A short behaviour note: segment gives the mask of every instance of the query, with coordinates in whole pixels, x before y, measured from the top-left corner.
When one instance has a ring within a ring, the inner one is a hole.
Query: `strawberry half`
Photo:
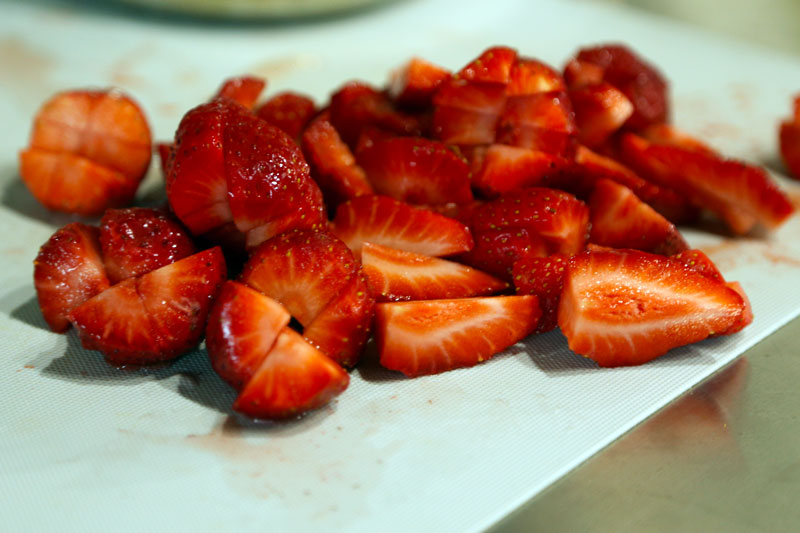
[[[664,354],[673,348],[702,340],[716,333],[724,332],[740,320],[744,309],[743,299],[736,291],[693,270],[670,258],[636,251],[587,251],[572,258],[568,267],[559,308],[558,324],[567,339],[571,350],[596,361],[600,366],[607,367],[642,364]]]
[[[496,141],[500,143],[523,147],[558,154],[569,154],[572,150],[577,129],[571,103],[565,91],[553,91],[530,94],[509,96],[498,120]]]
[[[511,81],[511,72],[517,61],[518,57],[516,50],[503,46],[496,46],[488,49],[460,70],[456,76],[461,79],[469,81],[487,82],[507,84]]]
[[[211,305],[225,279],[226,271],[224,259],[218,247],[188,257],[135,278],[129,278],[107,289],[71,311],[68,317],[78,331],[84,348],[102,351],[110,362],[117,365],[150,363],[172,359],[197,345],[205,329],[205,322]]]
[[[266,81],[264,79],[252,76],[243,76],[239,77],[235,77],[225,80],[215,96],[214,99],[224,98],[229,99],[239,104],[248,109],[252,109],[266,85]]]
[[[243,116],[224,127],[223,139],[224,167],[229,195],[229,204],[234,221],[238,229],[247,234],[248,245],[252,247],[277,234],[295,228],[319,228],[326,222],[321,192],[310,176],[309,168],[299,147],[281,130],[254,116]]]
[[[358,196],[373,194],[373,189],[364,171],[357,163],[349,147],[344,143],[331,123],[328,112],[324,112],[314,119],[302,135],[302,147],[311,167],[312,176],[321,189],[327,205],[333,208],[342,202]]]
[[[468,252],[456,256],[459,261],[506,281],[511,281],[513,265],[521,258],[531,256],[545,256],[549,254],[548,246],[538,233],[527,228],[515,228],[475,231],[475,246]]]
[[[400,250],[366,242],[362,248],[362,260],[363,270],[374,292],[381,301],[421,300],[459,298],[490,295],[506,288],[508,284],[487,274],[458,263],[424,255]]]
[[[537,334],[549,331],[556,327],[559,304],[563,287],[564,278],[569,261],[569,257],[563,254],[555,254],[550,256],[540,257],[527,255],[513,264],[513,282],[518,294],[527,295],[535,295],[538,299],[542,314],[536,329]]]
[[[793,116],[781,123],[779,131],[779,147],[782,158],[790,176],[800,180],[800,94],[794,98],[794,111]]]
[[[433,95],[438,87],[451,76],[449,71],[415,56],[402,67],[391,74],[388,91],[391,98],[400,106],[419,109],[430,105]]]
[[[533,332],[539,319],[540,312],[536,296],[500,296],[457,299],[383,303],[377,305],[375,319],[376,328],[375,335],[381,364],[388,369],[400,371],[409,377],[439,373],[458,368],[473,366],[490,358]]]
[[[113,284],[131,277],[138,276],[194,254],[196,250],[194,244],[186,232],[177,221],[163,211],[147,208],[108,209],[101,220],[99,237],[107,274]]]
[[[630,189],[611,180],[601,179],[596,183],[589,202],[591,230],[589,241],[604,246],[615,248],[630,248],[665,255],[672,255],[688,249],[688,245],[674,225],[637,197]]]
[[[689,249],[673,255],[672,258],[681,262],[681,263],[703,275],[717,281],[724,282],[724,278],[714,263],[705,253],[698,249]]]
[[[301,134],[316,112],[316,107],[313,100],[307,96],[292,92],[281,92],[266,100],[256,111],[256,115],[287,133],[292,139],[299,140]]]
[[[473,199],[470,187],[469,167],[466,162],[443,143],[418,137],[397,137],[374,142],[371,148],[362,150],[358,155],[358,160],[378,194],[386,195],[407,203],[436,205],[450,202],[457,203],[470,203]]]
[[[426,209],[416,208],[410,205],[385,196],[362,196],[340,205],[331,224],[331,231],[348,246],[356,258],[360,259],[362,244],[368,242],[432,256],[447,256],[470,250],[473,246],[473,240],[469,230],[465,225],[455,220]]]
[[[311,345],[301,336],[289,328],[284,328],[275,344],[237,398],[233,406],[234,410],[254,418],[265,419],[285,419],[325,405],[346,389],[349,383],[349,375],[337,364]]]
[[[223,286],[218,297],[211,309],[206,330],[206,346],[213,369],[227,382],[238,390],[242,389],[255,373],[274,344],[279,334],[289,323],[291,317],[288,311],[278,302],[242,284],[228,280]]]
[[[483,195],[490,198],[494,198],[508,192],[528,187],[547,184],[560,180],[560,176],[569,165],[569,160],[558,155],[536,150],[500,144],[492,144],[485,150],[478,171],[474,174],[472,185]]]
[[[56,231],[41,248],[34,262],[34,283],[41,312],[50,329],[56,332],[65,332],[69,326],[68,313],[74,308],[100,293],[110,286],[102,259],[98,228],[79,223],[71,223]]]
[[[498,83],[471,81],[456,77],[441,84],[433,98],[435,109],[433,119],[433,132],[435,137],[445,143],[462,145],[489,144],[495,141],[497,123],[506,101],[506,85]]]
[[[627,121],[634,111],[633,105],[623,93],[607,82],[574,89],[569,91],[569,97],[575,113],[575,119],[578,130],[578,138],[581,143],[590,147],[601,145]]]

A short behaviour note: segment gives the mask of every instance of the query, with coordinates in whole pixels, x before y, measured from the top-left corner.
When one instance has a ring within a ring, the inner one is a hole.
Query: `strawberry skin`
[[[526,256],[514,263],[513,268],[513,282],[518,294],[529,294],[537,296],[542,313],[541,318],[536,329],[537,333],[547,332],[555,328],[557,324],[558,309],[562,291],[564,278],[569,261],[569,257],[563,254],[555,254],[547,257]]]
[[[347,284],[359,271],[359,265],[351,252],[343,242],[328,232],[307,230],[296,230],[281,234],[261,244],[251,255],[244,267],[240,279],[245,284],[282,303],[302,325],[308,326],[337,295],[345,288]]]
[[[113,284],[131,277],[135,277],[174,262],[195,253],[195,246],[186,232],[177,221],[163,211],[146,208],[108,209],[101,220],[99,237],[107,274]]]
[[[51,330],[61,333],[69,328],[68,312],[106,289],[110,286],[102,259],[99,232],[96,228],[80,223],[71,223],[56,231],[41,248],[34,262],[34,283],[40,308],[44,318]]]
[[[206,330],[206,346],[212,366],[219,376],[235,388],[240,391],[256,372],[272,347],[281,331],[288,325],[291,317],[288,311],[278,302],[238,282],[227,281],[223,286],[218,297],[211,309]]]
[[[374,142],[371,148],[363,150],[358,154],[358,160],[378,194],[386,195],[407,203],[435,205],[451,202],[460,204],[472,202],[473,198],[470,187],[469,168],[466,162],[443,143],[417,137],[397,137]]]
[[[297,333],[289,328],[284,328],[276,341],[274,346],[239,395],[233,405],[234,410],[254,418],[279,420],[299,415],[307,411],[322,407],[347,388],[350,376],[337,364],[311,345]]]
[[[118,365],[150,363],[172,359],[196,346],[203,334],[209,309],[226,276],[225,261],[219,248],[211,248],[135,278],[129,278],[109,288],[72,310],[68,317],[78,331],[84,348],[102,351],[110,363]]]
[[[674,225],[637,197],[630,189],[611,180],[601,179],[596,183],[589,202],[591,230],[589,241],[604,246],[615,248],[630,248],[665,255],[673,255],[688,249],[688,245]]]
[[[256,115],[287,133],[292,139],[299,140],[304,129],[316,113],[316,107],[313,100],[307,96],[292,92],[281,92],[266,100],[256,111]]]
[[[412,252],[433,256],[447,256],[470,250],[473,246],[473,240],[468,228],[460,222],[429,210],[418,208],[385,196],[362,196],[339,205],[330,230],[351,249],[356,257],[360,259],[362,242],[370,242]]]
[[[526,256],[545,256],[549,254],[548,246],[538,233],[527,228],[511,228],[507,229],[484,230],[475,232],[475,245],[469,252],[456,256],[459,261],[504,280],[510,282],[512,278],[512,268],[516,261]]]
[[[499,352],[521,340],[534,331],[540,315],[536,296],[525,295],[383,303],[377,305],[375,319],[376,330],[375,335],[381,364],[388,369],[400,371],[409,377],[439,373],[458,368],[473,366],[492,357]]]
[[[714,334],[726,331],[740,320],[745,307],[740,295],[722,283],[711,279],[669,258],[637,251],[588,251],[572,257],[566,274],[558,314],[558,325],[566,337],[571,350],[596,361],[600,366],[609,367],[642,364],[663,354],[676,347],[702,340]]]
[[[252,109],[266,85],[266,81],[264,79],[252,76],[241,76],[232,78],[225,80],[219,89],[214,99],[222,98],[231,100],[248,109]]]
[[[490,295],[506,288],[508,284],[487,274],[458,263],[420,254],[395,249],[371,243],[364,243],[362,250],[362,260],[363,270],[374,292],[381,301],[425,300],[461,298]]]

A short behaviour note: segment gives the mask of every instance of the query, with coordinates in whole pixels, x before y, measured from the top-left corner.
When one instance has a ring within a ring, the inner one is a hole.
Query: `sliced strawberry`
[[[500,230],[504,231],[527,230],[538,235],[544,239],[552,253],[574,254],[583,249],[587,238],[589,211],[585,204],[566,192],[542,187],[531,187],[504,195],[473,210],[467,222],[477,241],[483,233]]]
[[[488,82],[506,84],[510,82],[512,69],[516,63],[518,58],[516,50],[503,46],[496,46],[486,50],[479,56],[464,67],[457,73],[456,77],[468,81]]]
[[[541,151],[499,144],[492,144],[483,152],[480,164],[479,170],[474,173],[472,184],[476,189],[486,197],[493,198],[511,191],[528,187],[547,184],[560,180],[560,176],[569,165],[569,161],[561,156]]]
[[[287,133],[292,139],[299,140],[303,131],[316,113],[316,107],[313,100],[307,96],[292,92],[283,92],[275,95],[264,102],[256,111],[256,115]]]
[[[571,59],[564,68],[564,78],[566,83],[570,90],[575,89],[579,89],[588,86],[603,83],[604,67],[587,61],[580,61],[576,59]]]
[[[381,363],[384,367],[402,372],[409,377],[439,373],[458,368],[472,366],[484,361],[524,338],[535,330],[540,314],[536,296],[500,296],[442,300],[384,303],[376,305],[375,336]]]
[[[443,143],[418,137],[397,137],[375,142],[371,148],[363,150],[359,153],[358,160],[378,194],[383,194],[408,203],[436,205],[450,202],[457,203],[470,203],[473,199],[470,187],[469,168],[466,162],[457,154]]]
[[[512,68],[509,77],[507,88],[507,95],[522,95],[546,92],[561,91],[566,90],[566,84],[560,74],[554,69],[548,65],[534,59],[526,58],[519,58]]]
[[[513,96],[508,98],[497,125],[497,142],[559,154],[567,154],[572,150],[577,129],[571,104],[566,93],[562,91]]]
[[[794,208],[789,200],[773,182],[762,168],[733,160],[725,160],[710,154],[667,145],[655,145],[633,134],[626,134],[622,139],[623,156],[640,174],[657,183],[671,186],[684,194],[696,205],[706,207],[721,217],[735,233],[747,233],[756,222],[768,228],[775,228],[784,222],[793,212]]]
[[[740,320],[744,307],[742,299],[735,291],[669,258],[636,251],[595,251],[581,253],[571,259],[564,282],[557,323],[567,338],[570,350],[597,361],[600,366],[607,367],[642,364],[676,347],[702,340],[716,333],[725,331]]]
[[[580,142],[590,147],[597,146],[604,142],[625,123],[633,113],[633,105],[625,95],[613,86],[607,83],[594,84],[569,91],[569,95],[575,114],[575,118]]]
[[[417,57],[408,61],[403,67],[392,73],[389,84],[388,92],[391,97],[398,105],[413,108],[424,108],[430,105],[434,94],[439,85],[450,78],[451,74],[448,70]]]
[[[556,327],[558,310],[564,278],[570,257],[563,254],[553,254],[555,255],[541,257],[528,255],[515,262],[513,266],[513,282],[518,294],[529,294],[537,296],[542,314],[535,332],[541,333],[549,331]]]
[[[468,252],[457,256],[458,260],[477,269],[484,271],[508,282],[512,281],[512,269],[515,262],[524,257],[533,256],[545,256],[549,254],[548,246],[538,233],[527,228],[511,228],[505,229],[483,230],[475,233],[475,246]]]
[[[731,327],[718,334],[723,335],[728,335],[736,333],[752,323],[754,318],[752,307],[749,299],[740,283],[736,281],[726,282],[725,285],[739,294],[743,301],[744,306],[743,311],[738,321],[734,323]]]
[[[636,130],[655,123],[667,122],[669,114],[668,84],[657,69],[623,45],[605,45],[580,50],[577,56],[578,61],[595,64],[603,70],[603,80],[616,87],[630,100],[634,107],[634,112],[625,125]]]
[[[696,152],[704,153],[710,156],[716,156],[716,152],[706,144],[671,125],[667,124],[652,124],[636,133],[641,136],[653,144],[673,146]]]
[[[375,143],[379,141],[396,137],[397,135],[387,130],[371,126],[369,126],[362,129],[358,142],[354,151],[356,156],[362,152],[374,146]]]
[[[69,326],[67,315],[71,310],[108,288],[110,284],[103,264],[97,228],[79,223],[71,223],[56,231],[41,248],[34,262],[34,283],[41,312],[50,329],[56,332],[65,332]]]
[[[264,359],[272,348],[279,334],[289,322],[291,317],[288,311],[278,302],[242,284],[228,280],[223,286],[217,299],[211,309],[206,330],[206,345],[212,366],[219,376],[240,391],[257,371]]]
[[[337,364],[311,345],[301,336],[289,328],[284,328],[271,351],[237,398],[233,406],[234,410],[254,418],[267,419],[286,419],[323,406],[346,389],[349,383],[349,375]]]
[[[427,300],[436,299],[461,298],[490,295],[506,288],[508,284],[492,276],[458,263],[424,255],[400,250],[366,242],[362,249],[362,258],[363,270],[369,281],[370,285],[380,301]]]
[[[95,164],[123,175],[134,191],[148,169],[152,154],[152,142],[150,130],[143,112],[136,102],[118,89],[93,91],[79,90],[59,93],[45,103],[36,115],[30,141],[30,148],[52,152],[69,154],[87,159]]]
[[[223,152],[223,131],[229,122],[247,114],[246,109],[230,100],[224,99],[201,105],[191,110],[183,117],[176,133],[173,162],[166,180],[167,196],[173,212],[194,235],[204,234],[233,220],[229,204]]]
[[[303,336],[311,343],[332,359],[345,367],[353,367],[358,362],[371,331],[371,325],[374,313],[375,299],[363,274],[359,274],[352,277],[348,284],[339,293],[303,331]]]
[[[429,210],[417,208],[385,196],[362,196],[340,205],[331,226],[331,231],[347,245],[360,260],[362,243],[366,241],[408,251],[434,256],[447,256],[470,250],[474,244],[469,230],[464,224]]]
[[[680,233],[674,225],[637,197],[630,189],[611,180],[601,179],[596,183],[589,204],[591,229],[589,241],[600,245],[616,248],[630,248],[665,255],[671,255],[688,250],[688,246]]]
[[[790,176],[800,180],[800,94],[794,98],[794,111],[793,116],[781,123],[779,131],[779,147],[782,158]]]
[[[299,147],[281,130],[254,116],[243,116],[225,126],[223,137],[224,167],[226,174],[230,208],[237,227],[242,233],[267,226],[273,235],[268,235],[258,232],[262,240],[294,227],[301,228],[319,227],[325,222],[324,209],[318,188],[311,178],[309,168]],[[248,245],[255,245],[248,235]]]
[[[244,267],[240,278],[243,283],[282,303],[302,325],[307,326],[344,288],[359,269],[358,263],[344,243],[328,232],[305,230],[297,230],[281,234],[261,244],[251,255]]]
[[[364,171],[357,163],[349,147],[344,143],[331,123],[327,111],[314,119],[302,135],[302,144],[303,150],[311,166],[312,175],[321,189],[327,205],[332,208],[342,202],[358,196],[373,194],[373,189]]]
[[[714,263],[705,253],[698,249],[689,249],[673,255],[672,258],[681,262],[681,263],[703,275],[717,281],[724,282],[724,278]]]
[[[163,211],[147,208],[108,209],[101,220],[99,237],[107,274],[112,283],[149,272],[195,253],[195,246],[186,232],[177,221]]]
[[[48,209],[88,216],[100,215],[106,208],[124,206],[131,202],[138,186],[138,181],[131,181],[119,172],[98,164],[87,158],[64,152],[56,152],[33,148],[20,152],[20,176],[32,195]]]
[[[419,135],[421,131],[421,126],[418,119],[411,115],[396,110],[388,96],[365,84],[357,82],[351,82],[340,89],[331,96],[330,107],[330,116],[331,122],[348,145],[354,147],[363,128],[368,126],[372,126],[391,131],[399,135]]]
[[[215,98],[224,98],[232,100],[248,109],[252,109],[266,85],[266,81],[264,79],[252,76],[241,76],[232,78],[225,80],[215,96]]]
[[[433,119],[433,132],[435,137],[448,144],[470,145],[479,144],[489,144],[495,141],[497,123],[506,101],[506,86],[498,83],[472,82],[459,78],[455,78],[443,83],[434,95],[433,102],[435,109]]]
[[[629,168],[614,160],[596,153],[583,146],[578,146],[575,155],[576,166],[573,173],[573,179],[565,189],[582,199],[588,199],[597,181],[601,179],[609,179],[627,187],[633,191],[639,198],[647,203],[666,218],[676,224],[694,221],[698,214],[698,208],[689,203],[685,197],[672,189],[654,184],[641,178]]]

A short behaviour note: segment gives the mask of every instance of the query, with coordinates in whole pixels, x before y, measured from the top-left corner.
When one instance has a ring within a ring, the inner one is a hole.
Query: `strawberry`
[[[496,141],[500,143],[534,149],[556,154],[568,154],[572,149],[575,135],[577,131],[572,107],[566,92],[560,91],[551,91],[524,95],[510,96],[507,100],[498,121]]]
[[[748,297],[740,283],[736,281],[726,282],[725,285],[732,290],[739,294],[743,301],[743,310],[739,320],[732,325],[727,329],[719,333],[719,335],[730,335],[738,332],[753,322],[754,317],[751,304]]]
[[[364,171],[357,163],[350,149],[341,139],[338,133],[330,122],[328,113],[324,112],[314,119],[302,135],[302,143],[303,151],[311,166],[312,175],[321,189],[327,205],[333,207],[344,201],[358,196],[373,194],[373,189]]]
[[[457,73],[456,77],[469,81],[486,82],[506,84],[510,83],[512,69],[516,64],[518,57],[516,50],[503,46],[496,46],[486,50],[479,56],[464,67]]]
[[[793,116],[781,123],[779,131],[779,147],[781,156],[790,176],[800,180],[800,94],[794,98],[794,111]]]
[[[400,106],[416,109],[428,107],[431,103],[432,97],[439,85],[450,78],[451,74],[448,70],[416,57],[410,60],[401,68],[391,74],[388,91],[391,98]]]
[[[213,99],[225,98],[233,101],[248,109],[252,109],[266,85],[266,81],[261,78],[250,76],[241,76],[232,78],[225,80]]]
[[[483,153],[482,162],[475,164],[479,166],[479,170],[474,173],[472,184],[480,193],[487,197],[494,198],[511,191],[528,187],[559,182],[563,173],[569,166],[569,161],[561,156],[541,151],[499,144],[492,144]]]
[[[475,245],[470,251],[456,256],[459,261],[504,280],[510,282],[512,278],[512,269],[515,262],[521,258],[529,256],[545,256],[549,253],[547,244],[538,233],[527,228],[511,228],[507,229],[482,230],[474,233],[475,237]]]
[[[643,179],[627,167],[613,159],[598,154],[583,146],[578,146],[575,155],[575,166],[572,173],[572,180],[565,189],[582,199],[588,199],[597,181],[601,179],[609,179],[629,188],[642,200],[647,203],[667,219],[676,224],[694,221],[697,217],[697,208],[689,203],[687,199],[672,189],[660,186]]]
[[[119,172],[98,164],[87,158],[63,152],[55,152],[32,148],[20,152],[20,176],[32,195],[43,205],[49,209],[86,216],[100,215],[106,208],[123,206],[130,203],[138,186],[138,181],[131,181]]]
[[[362,248],[362,266],[370,285],[380,301],[423,300],[472,297],[489,295],[507,288],[507,283],[487,274],[458,263],[424,255],[365,242]]]
[[[174,157],[174,144],[172,143],[161,142],[156,144],[156,150],[159,157],[160,166],[162,173],[165,178],[168,175],[172,157]]]
[[[109,288],[70,311],[68,318],[78,330],[84,348],[101,351],[111,363],[119,365],[151,363],[171,359],[189,350],[199,342],[204,330],[208,311],[226,276],[225,261],[219,248],[213,248],[152,271],[137,278],[129,278]]]
[[[689,249],[676,254],[672,255],[673,259],[677,260],[688,267],[709,278],[717,281],[724,282],[724,278],[714,263],[705,253],[698,249]]]
[[[537,296],[542,315],[536,329],[537,334],[549,331],[556,327],[559,304],[563,287],[564,278],[569,261],[569,257],[563,254],[555,254],[550,256],[526,256],[515,262],[513,266],[513,282],[518,294],[528,294]]]
[[[773,182],[762,168],[733,160],[725,160],[713,154],[672,146],[651,144],[646,140],[633,134],[625,134],[622,139],[623,158],[645,177],[657,183],[671,186],[688,197],[696,205],[708,208],[722,218],[736,234],[743,234],[750,230],[757,222],[768,228],[775,228],[784,222],[794,211],[792,204]]]
[[[273,346],[279,334],[289,323],[291,317],[288,311],[278,302],[242,284],[228,280],[223,286],[218,297],[211,309],[206,330],[206,346],[212,366],[219,376],[235,388],[240,391],[254,375]]]
[[[702,153],[712,156],[716,156],[716,152],[706,144],[669,124],[653,124],[637,132],[637,134],[644,138],[652,144],[674,146],[690,151]]]
[[[195,235],[202,235],[234,220],[228,202],[228,192],[223,153],[223,132],[228,123],[247,114],[247,109],[225,98],[193,108],[183,117],[176,132],[173,158],[166,181],[167,196],[172,210],[182,223]]]
[[[577,89],[593,85],[597,85],[603,83],[604,67],[587,61],[580,61],[576,59],[571,59],[564,68],[563,76],[567,85],[570,90]]]
[[[417,208],[385,196],[362,196],[349,201],[339,206],[331,225],[331,231],[344,242],[353,252],[356,258],[360,259],[362,243],[366,241],[412,252],[433,256],[447,256],[470,250],[474,244],[469,230],[465,225],[455,220],[425,209]]]
[[[589,202],[591,230],[589,240],[594,243],[615,248],[630,248],[665,255],[672,255],[688,249],[687,244],[675,226],[636,196],[630,189],[611,180],[601,179],[596,183]]]
[[[421,126],[418,119],[413,116],[397,110],[388,96],[365,84],[357,82],[351,82],[337,91],[331,96],[330,105],[330,120],[343,139],[351,148],[355,146],[363,127],[372,126],[391,131],[399,135],[419,135],[421,131]]]
[[[581,143],[590,147],[601,145],[605,141],[624,124],[633,113],[633,105],[625,95],[613,86],[607,83],[600,83],[570,90],[569,95],[575,114],[575,118],[578,130],[578,138]]]
[[[398,137],[374,142],[371,148],[362,150],[358,156],[358,160],[378,194],[390,196],[398,200],[414,204],[470,203],[473,199],[470,187],[469,168],[466,162],[443,143],[418,137]]]
[[[626,126],[633,129],[640,129],[655,123],[666,122],[669,115],[668,84],[657,69],[623,45],[605,45],[580,50],[576,58],[580,62],[591,63],[603,70],[603,81],[608,82],[622,92],[633,104],[634,112],[626,122]]]
[[[312,99],[304,95],[292,92],[283,92],[275,95],[264,102],[256,111],[256,115],[287,133],[292,139],[299,140],[303,131],[316,113],[316,107]]]
[[[526,58],[518,58],[517,62],[512,66],[507,87],[507,94],[512,96],[517,95],[524,95],[538,93],[543,93],[566,90],[566,85],[564,80],[560,74],[554,69],[548,65],[534,59]]]
[[[328,232],[307,230],[296,230],[281,234],[266,241],[253,251],[242,272],[240,279],[243,283],[282,303],[303,326],[308,326],[345,287],[353,276],[357,275],[360,266],[344,243]]]
[[[310,171],[299,147],[281,130],[254,116],[244,116],[226,125],[223,135],[224,167],[229,195],[229,203],[234,221],[239,230],[248,234],[248,246],[253,246],[279,233],[295,228],[319,228],[326,222],[321,192],[310,176]]]
[[[286,419],[320,407],[328,403],[347,388],[350,376],[337,364],[311,345],[297,333],[289,328],[284,328],[275,344],[237,398],[233,406],[234,410],[254,418],[267,419]]]
[[[540,312],[536,297],[527,295],[383,303],[376,305],[375,334],[381,364],[388,369],[400,371],[409,377],[439,373],[458,368],[473,366],[490,358],[533,332],[539,319]]]
[[[98,229],[81,223],[71,223],[56,231],[41,248],[34,262],[34,283],[40,308],[44,318],[51,330],[61,333],[67,330],[69,326],[67,315],[71,310],[108,288],[110,284],[103,265]]]
[[[713,280],[669,258],[637,251],[587,251],[572,258],[567,269],[558,314],[558,325],[566,337],[571,350],[596,361],[600,366],[607,367],[642,364],[676,347],[702,340],[716,333],[725,331],[740,320],[745,306],[740,295],[722,283]]]
[[[114,283],[149,272],[195,253],[195,247],[191,239],[177,221],[163,211],[146,208],[108,209],[101,220],[99,239],[102,249],[104,263],[108,277]]]
[[[342,366],[350,368],[356,365],[370,335],[375,303],[375,299],[364,275],[360,273],[351,278],[347,285],[325,307],[303,331],[303,336],[313,345]]]
[[[477,144],[489,144],[495,141],[497,123],[506,101],[506,85],[497,83],[469,81],[456,77],[441,85],[432,99],[435,107],[433,119],[433,133],[436,138],[448,144],[470,145]]]
[[[585,204],[566,192],[542,187],[531,187],[506,194],[473,210],[466,221],[478,242],[481,234],[499,230],[513,232],[517,230],[526,230],[539,236],[545,241],[552,253],[574,254],[583,249],[588,232],[589,211]]]

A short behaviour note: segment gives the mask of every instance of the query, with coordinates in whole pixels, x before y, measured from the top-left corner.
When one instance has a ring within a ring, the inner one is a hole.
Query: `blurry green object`
[[[388,1],[386,0],[119,0],[123,3],[162,11],[212,17],[235,18],[248,18],[252,17],[267,18],[290,18],[310,16],[330,15],[363,8]]]

